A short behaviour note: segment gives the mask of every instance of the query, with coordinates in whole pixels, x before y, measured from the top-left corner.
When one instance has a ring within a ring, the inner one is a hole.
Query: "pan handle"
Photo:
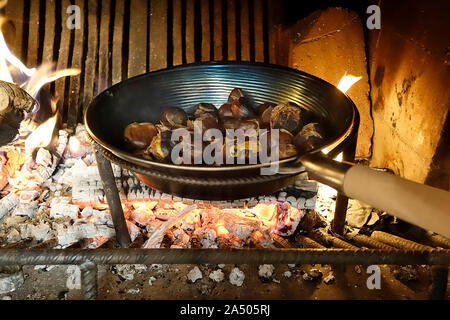
[[[450,192],[401,178],[390,173],[377,171],[365,166],[337,162],[319,154],[309,154],[301,157],[300,161],[306,168],[311,178],[334,188],[351,198],[357,199],[408,222],[450,238]]]

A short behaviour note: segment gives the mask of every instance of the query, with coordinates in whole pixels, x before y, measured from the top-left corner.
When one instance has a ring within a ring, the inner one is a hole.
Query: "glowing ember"
[[[76,154],[77,152],[80,148],[80,142],[77,138],[72,136],[69,141],[69,149],[71,153],[72,154]]]

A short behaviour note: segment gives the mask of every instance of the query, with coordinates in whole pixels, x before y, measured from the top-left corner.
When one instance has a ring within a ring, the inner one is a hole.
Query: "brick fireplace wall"
[[[448,88],[450,81],[449,65],[450,43],[448,12],[450,11],[450,3],[446,1],[390,1],[380,0],[378,4],[381,10],[381,30],[367,31],[368,39],[368,52],[371,87],[372,111],[374,125],[372,165],[378,167],[388,167],[401,176],[424,183],[432,170],[434,177],[434,183],[429,178],[427,182],[448,190],[449,175],[448,164],[448,143],[445,125],[450,103],[450,92]]]

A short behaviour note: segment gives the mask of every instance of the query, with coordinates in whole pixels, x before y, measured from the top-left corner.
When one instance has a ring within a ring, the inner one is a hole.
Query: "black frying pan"
[[[255,165],[211,167],[197,166],[180,166],[147,160],[133,155],[125,150],[123,132],[129,123],[149,121],[158,124],[162,111],[170,106],[184,108],[189,114],[196,103],[205,102],[213,103],[218,107],[226,101],[231,90],[237,87],[242,88],[250,99],[254,106],[269,101],[278,103],[291,101],[312,112],[323,122],[327,137],[326,141],[312,152],[316,152],[326,147],[329,148],[337,144],[351,131],[357,111],[352,101],[335,87],[320,79],[299,71],[266,64],[234,63],[206,63],[182,66],[150,73],[127,80],[110,88],[96,97],[86,111],[85,120],[88,132],[95,141],[118,157],[131,163],[153,170],[158,170],[180,175],[214,177],[221,178],[227,176],[232,172],[247,176],[249,172],[253,173],[258,172],[262,164]],[[295,161],[297,157],[281,160],[280,165]]]
[[[397,215],[406,220],[419,225],[427,224],[432,229],[441,231],[445,235],[450,236],[450,197],[447,192],[415,183],[384,173],[376,172],[364,167],[338,163],[324,157],[320,152],[324,148],[332,149],[340,144],[351,132],[358,116],[355,106],[349,98],[332,85],[318,78],[300,71],[282,67],[258,63],[230,63],[210,63],[187,65],[154,72],[126,80],[103,92],[92,101],[85,114],[85,122],[88,133],[108,158],[135,172],[139,179],[152,188],[187,198],[212,199],[236,199],[259,195],[268,195],[293,183],[296,174],[301,171],[300,166],[304,165],[314,179],[330,185],[350,196]],[[179,107],[191,112],[195,104],[203,102],[214,103],[217,107],[226,101],[230,91],[237,87],[242,88],[255,105],[268,101],[278,103],[291,101],[312,112],[319,118],[326,131],[326,138],[323,144],[307,154],[279,161],[279,174],[268,176],[260,175],[261,165],[248,165],[216,167],[183,166],[160,163],[139,158],[126,151],[122,134],[126,126],[133,122],[158,122],[162,111],[168,107]],[[410,211],[434,214],[423,219]],[[446,228],[442,228],[443,221],[447,222]]]

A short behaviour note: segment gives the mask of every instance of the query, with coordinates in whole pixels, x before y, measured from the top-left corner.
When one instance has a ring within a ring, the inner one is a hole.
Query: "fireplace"
[[[120,284],[113,288],[107,282],[112,276],[126,282],[152,271],[145,284],[148,290],[167,272],[173,280],[181,274],[200,293],[190,296],[187,290],[180,297],[208,296],[214,289],[218,299],[232,296],[232,290],[221,295],[217,292],[224,283],[239,291],[247,286],[261,291],[268,283],[289,289],[288,279],[329,286],[345,282],[345,268],[365,273],[368,266],[379,266],[387,279],[428,291],[431,298],[448,298],[447,286],[450,240],[431,230],[412,225],[390,214],[359,201],[347,198],[344,194],[316,181],[304,170],[291,178],[290,185],[274,193],[230,200],[172,193],[148,187],[138,177],[155,173],[131,164],[106,148],[87,132],[83,116],[94,97],[112,86],[132,77],[167,68],[212,61],[274,64],[304,71],[346,91],[358,110],[352,129],[333,149],[325,150],[329,158],[368,165],[381,172],[387,172],[448,191],[448,157],[447,146],[448,98],[445,88],[448,80],[445,40],[428,36],[445,27],[446,21],[435,6],[414,2],[411,16],[401,12],[402,4],[348,1],[344,4],[326,1],[305,5],[270,0],[226,1],[172,1],[10,0],[1,9],[0,68],[5,95],[24,89],[30,96],[22,96],[30,105],[13,141],[2,146],[0,217],[0,294],[22,300],[33,283],[22,275],[28,272],[35,278],[55,265],[70,265],[66,272],[68,289],[61,297],[118,298],[121,289],[128,297],[140,298],[139,289]],[[397,294],[367,289],[362,297],[385,299],[408,297],[423,300],[424,295],[399,289]],[[337,84],[348,75],[360,78],[351,88],[344,89]],[[356,295],[333,293],[325,298],[356,299]],[[281,293],[259,297],[283,298]],[[155,291],[147,294],[150,299],[159,293]],[[107,295],[106,286],[117,295]],[[171,287],[167,296],[179,288]],[[377,26],[377,19],[381,19],[381,30]],[[240,298],[250,298],[240,291]],[[299,299],[309,296],[293,294]]]

